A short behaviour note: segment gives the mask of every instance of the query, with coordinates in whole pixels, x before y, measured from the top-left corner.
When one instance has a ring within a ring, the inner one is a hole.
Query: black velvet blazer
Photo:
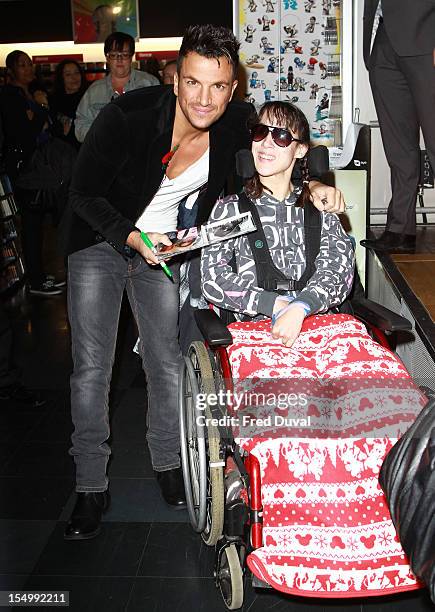
[[[94,122],[80,150],[71,185],[69,202],[62,224],[63,243],[67,255],[95,244],[95,233],[100,234],[121,251],[130,232],[134,230],[136,221],[157,192],[164,175],[161,159],[170,149],[175,112],[176,99],[170,86],[144,88],[129,92],[103,109]],[[208,186],[199,204],[196,224],[206,221],[225,184],[227,177],[235,171],[235,153],[240,149],[250,147],[249,133],[246,126],[252,107],[247,103],[236,101],[229,104],[225,113],[210,129],[210,149]]]

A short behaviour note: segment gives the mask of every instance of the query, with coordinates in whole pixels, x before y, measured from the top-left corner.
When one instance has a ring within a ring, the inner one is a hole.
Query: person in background
[[[95,8],[92,14],[92,19],[95,29],[95,36],[96,34],[95,42],[104,42],[109,35],[116,31],[116,16],[113,11],[113,7],[107,4],[101,4]]]
[[[160,70],[160,64],[158,60],[155,56],[151,56],[146,60],[145,65],[145,72],[146,72],[154,76],[158,79],[160,85],[161,83],[162,85],[162,80]]]
[[[8,73],[8,83],[0,90],[0,120],[2,124],[2,141],[0,145],[5,170],[11,180],[21,217],[21,237],[27,277],[29,284],[29,293],[38,296],[55,296],[62,292],[61,287],[65,285],[65,281],[58,281],[53,277],[44,273],[42,255],[44,210],[35,202],[36,191],[20,189],[17,185],[20,175],[31,158],[38,145],[46,141],[49,121],[47,94],[35,80],[32,62],[28,54],[16,49],[6,56],[6,65]]]
[[[83,142],[88,131],[100,111],[112,100],[129,91],[144,87],[160,84],[157,78],[147,73],[132,69],[132,60],[135,49],[135,41],[130,35],[120,32],[116,32],[109,35],[104,42],[104,51],[109,72],[106,77],[93,83],[88,89],[82,98],[77,109],[75,125],[75,134],[78,141]]]
[[[379,238],[360,242],[364,246],[384,251],[414,249],[416,241],[416,203],[420,172],[420,127],[423,133],[425,144],[431,165],[435,170],[435,71],[433,63],[433,53],[435,45],[435,2],[427,0],[364,0],[363,59],[368,71],[386,157],[391,170],[392,197],[388,207],[386,229]]]
[[[65,59],[56,66],[54,82],[54,90],[52,96],[49,97],[50,114],[53,122],[53,129],[55,134],[73,146],[78,149],[80,145],[79,141],[75,138],[75,120],[77,107],[87,88],[87,83],[83,69],[75,60],[69,59]]]
[[[175,60],[171,60],[166,63],[162,71],[162,81],[164,85],[173,84],[174,82],[174,76],[176,72],[177,68],[177,61]]]

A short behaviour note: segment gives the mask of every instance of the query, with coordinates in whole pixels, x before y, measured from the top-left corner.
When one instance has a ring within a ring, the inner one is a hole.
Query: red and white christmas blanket
[[[263,546],[250,554],[247,562],[253,574],[282,592],[313,597],[351,597],[388,594],[422,587],[413,575],[397,537],[378,478],[380,467],[387,452],[412,423],[426,402],[426,398],[413,383],[402,363],[395,355],[372,340],[362,323],[348,315],[323,315],[306,318],[299,338],[290,350],[271,337],[269,321],[235,323],[228,326],[234,339],[228,350],[234,381],[233,408],[234,434],[239,445],[257,457],[261,467],[263,515]]]

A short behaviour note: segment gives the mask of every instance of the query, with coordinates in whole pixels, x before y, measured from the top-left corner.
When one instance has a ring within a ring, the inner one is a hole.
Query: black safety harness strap
[[[321,213],[310,201],[304,205],[304,224],[306,267],[300,279],[289,279],[273,263],[258,210],[254,203],[247,196],[243,191],[239,196],[239,209],[240,213],[250,212],[257,229],[246,236],[248,240],[255,263],[258,286],[268,291],[273,291],[284,294],[290,291],[301,291],[315,272],[315,261],[320,249],[321,227]]]

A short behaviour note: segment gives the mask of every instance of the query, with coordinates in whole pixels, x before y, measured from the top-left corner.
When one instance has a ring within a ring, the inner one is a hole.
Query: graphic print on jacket
[[[276,294],[258,287],[255,265],[247,237],[243,236],[203,249],[201,264],[202,288],[205,298],[219,307],[239,313],[239,318],[244,315],[261,318],[271,317]],[[316,271],[301,292],[288,292],[293,297],[298,297],[310,306],[310,314],[325,312],[344,301],[352,286],[354,257],[351,241],[342,228],[337,215],[329,213],[322,213],[322,227],[319,253],[315,262]],[[289,279],[300,279],[305,267],[304,220],[303,208],[295,206],[301,188],[296,188],[283,203],[266,193],[253,200],[261,219],[273,262]],[[221,220],[239,213],[238,195],[231,195],[217,202],[210,216],[210,221]],[[237,274],[233,272],[230,262],[235,257]]]

